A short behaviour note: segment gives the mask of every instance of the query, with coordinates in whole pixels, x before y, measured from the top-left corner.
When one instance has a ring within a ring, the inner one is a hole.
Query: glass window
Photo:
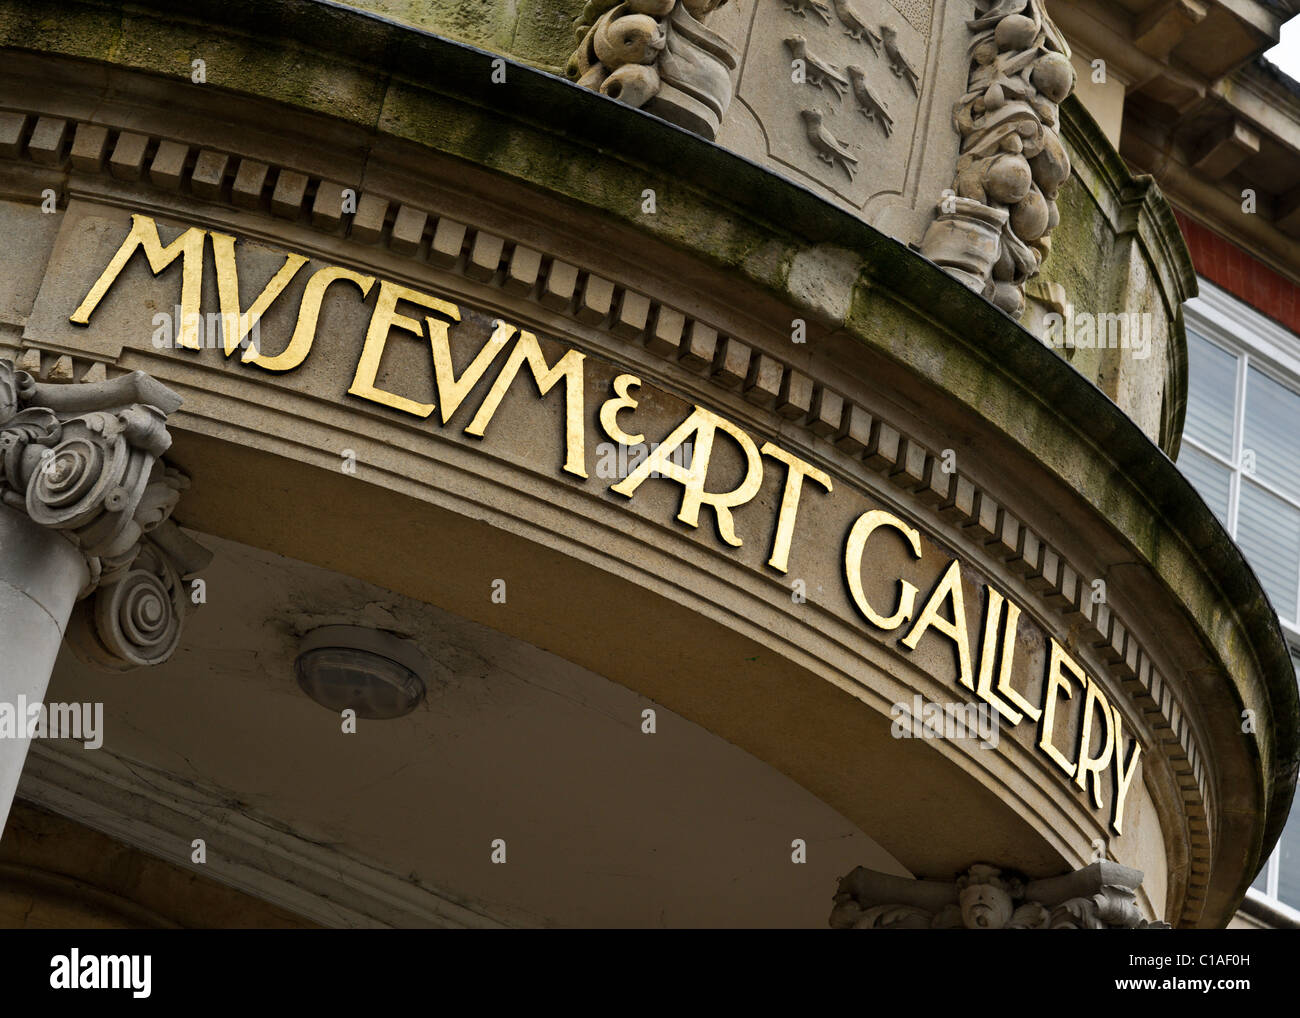
[[[1223,524],[1227,528],[1231,481],[1231,470],[1190,445],[1185,443],[1180,453],[1178,466]]]
[[[1258,365],[1242,338],[1242,350],[1232,351],[1190,326],[1187,331],[1189,356],[1188,403],[1179,467],[1242,548],[1281,619],[1294,629],[1300,625],[1300,447],[1300,379],[1288,386]]]
[[[1248,371],[1243,448],[1243,467],[1247,472],[1293,499],[1300,499],[1300,474],[1296,471],[1300,436],[1300,395],[1260,371],[1252,365]]]
[[[1300,676],[1300,510],[1300,379],[1276,375],[1259,362],[1251,331],[1247,324],[1250,314],[1241,314],[1241,325],[1231,337],[1217,331],[1188,306],[1188,399],[1183,441],[1177,465],[1239,545],[1293,639],[1292,662]],[[1253,889],[1300,910],[1300,808],[1293,809],[1274,852],[1252,884]],[[1295,350],[1300,356],[1300,337],[1296,337]]]
[[[1255,483],[1245,479],[1241,484],[1237,523],[1237,540],[1279,616],[1286,620],[1295,620],[1297,612],[1297,585],[1300,581],[1300,511],[1282,499],[1266,492]]]
[[[1300,810],[1293,809],[1278,844],[1275,855],[1278,861],[1278,878],[1275,896],[1284,903],[1300,910]]]
[[[1204,447],[1225,457],[1233,454],[1238,361],[1236,356],[1211,343],[1189,329],[1187,333],[1188,347],[1188,394],[1185,435]]]

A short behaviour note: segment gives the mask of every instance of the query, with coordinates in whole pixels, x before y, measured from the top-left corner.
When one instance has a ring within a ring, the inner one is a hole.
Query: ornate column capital
[[[0,358],[0,500],[42,526],[61,533],[84,555],[87,577],[67,632],[75,649],[99,663],[121,670],[165,661],[175,649],[190,600],[181,581],[206,566],[212,554],[183,534],[170,517],[189,479],[162,459],[171,443],[165,420],[182,402],[175,392],[138,370],[109,380],[99,369],[97,381],[39,382],[39,352],[30,350],[19,366]]]
[[[982,863],[973,865],[952,882],[908,879],[859,867],[840,880],[830,919],[832,928],[873,929],[965,928],[970,929],[1047,929],[1170,928],[1168,923],[1145,920],[1136,903],[1136,892],[1143,878],[1143,872],[1104,860],[1060,877],[1027,881],[1008,870]]]

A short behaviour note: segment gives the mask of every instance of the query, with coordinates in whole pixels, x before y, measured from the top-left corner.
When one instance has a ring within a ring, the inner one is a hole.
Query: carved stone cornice
[[[1070,174],[1070,160],[1061,141],[1059,104],[1071,94],[1076,80],[1067,45],[1044,11],[1042,0],[978,0],[978,16],[967,24],[972,32],[968,89],[954,109],[954,122],[962,140],[953,189],[939,204],[939,214],[922,241],[921,253],[1017,319],[1025,306],[1024,287],[1050,252],[1050,234],[1060,220],[1054,199]]]
[[[206,565],[211,554],[184,535],[170,517],[189,479],[162,459],[171,443],[165,421],[182,400],[165,386],[138,370],[109,380],[99,370],[96,380],[39,382],[39,353],[31,350],[19,367],[9,360],[0,360],[0,500],[42,526],[62,533],[84,555],[87,577],[67,632],[73,647],[97,662],[119,670],[158,663],[170,657],[179,640],[183,618],[191,603],[181,580]]]
[[[965,928],[970,929],[1111,929],[1170,928],[1169,923],[1146,920],[1136,904],[1136,892],[1143,878],[1143,872],[1104,860],[1057,878],[1027,881],[1009,871],[985,864],[974,864],[953,882],[908,879],[859,867],[841,879],[830,918],[832,928],[875,929]]]

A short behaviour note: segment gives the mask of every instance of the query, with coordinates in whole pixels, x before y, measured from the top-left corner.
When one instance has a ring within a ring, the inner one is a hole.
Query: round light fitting
[[[314,629],[303,637],[295,664],[297,681],[305,693],[322,706],[336,712],[352,708],[358,718],[385,719],[400,717],[411,712],[424,697],[431,668],[429,660],[414,642],[384,631],[355,626],[335,625]]]

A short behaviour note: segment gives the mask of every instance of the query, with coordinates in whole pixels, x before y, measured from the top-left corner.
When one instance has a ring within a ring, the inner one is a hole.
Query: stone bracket
[[[1113,862],[1103,861],[1058,877],[1028,881],[996,866],[976,863],[954,881],[914,880],[859,867],[841,879],[829,922],[833,928],[876,929],[964,928],[969,929],[1044,929],[1171,928],[1167,922],[1146,920],[1135,903],[1136,892],[1143,878],[1142,872]]]

